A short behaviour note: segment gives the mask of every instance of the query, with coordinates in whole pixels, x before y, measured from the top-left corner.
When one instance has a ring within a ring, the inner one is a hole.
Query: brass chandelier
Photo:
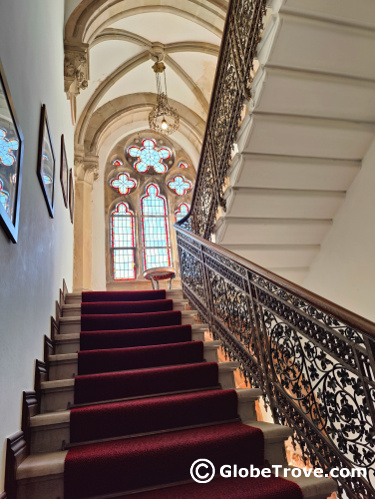
[[[179,127],[179,122],[180,118],[176,110],[169,105],[167,93],[166,72],[166,67],[164,63],[158,60],[152,67],[155,73],[157,94],[157,101],[156,106],[154,106],[149,115],[149,127],[153,130],[164,135],[169,135],[176,131]]]

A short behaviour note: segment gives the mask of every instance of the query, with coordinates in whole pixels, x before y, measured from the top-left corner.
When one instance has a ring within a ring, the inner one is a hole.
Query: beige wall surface
[[[303,284],[307,288],[375,322],[374,292],[375,272],[375,228],[374,224],[375,208],[375,197],[374,193],[375,179],[375,140],[363,160],[361,170],[348,191],[345,201],[334,220],[332,229],[324,241],[320,252],[311,267],[310,271]]]
[[[60,146],[61,134],[65,135],[66,147],[69,166],[73,168],[73,128],[71,124],[69,103],[64,93],[63,60],[64,0],[0,0],[0,55],[25,141],[18,244],[12,244],[0,228],[0,462],[0,493],[3,489],[5,454],[5,438],[20,429],[21,391],[33,389],[34,358],[42,358],[43,334],[49,334],[50,316],[54,314],[54,304],[64,276],[71,290],[73,247],[73,226],[70,221],[69,210],[65,208],[60,181]],[[50,218],[36,173],[40,112],[42,104],[46,104],[56,161],[55,200],[55,218]]]

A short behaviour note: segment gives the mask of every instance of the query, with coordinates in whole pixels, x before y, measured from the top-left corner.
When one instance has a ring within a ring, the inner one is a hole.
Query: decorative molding
[[[28,457],[28,449],[26,440],[23,431],[19,431],[7,439],[6,461],[5,472],[5,487],[8,499],[17,499],[17,487],[16,474],[18,466]]]
[[[75,169],[74,167],[75,173],[76,181],[80,182],[84,182],[92,185],[94,181],[98,179],[99,175],[99,157],[95,155],[87,156],[84,157],[76,155],[74,161]]]
[[[64,87],[68,100],[79,95],[81,90],[85,90],[88,86],[89,74],[89,60],[88,53],[89,45],[84,43],[76,45],[66,43],[64,46],[65,53],[64,66]]]

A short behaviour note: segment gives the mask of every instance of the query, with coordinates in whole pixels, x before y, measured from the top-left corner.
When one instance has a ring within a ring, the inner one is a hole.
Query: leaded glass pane
[[[177,222],[186,216],[189,212],[190,208],[188,204],[186,203],[180,203],[176,211],[174,212],[175,216],[175,221]]]
[[[159,187],[155,184],[149,184],[146,188],[146,193],[141,199],[142,244],[143,246],[143,258],[145,270],[150,268],[171,265],[171,259],[168,220],[168,215],[166,205],[166,201],[164,197],[160,195]]]
[[[134,219],[134,215],[126,203],[119,203],[111,215],[111,241],[113,260],[113,276],[115,280],[131,280],[136,278],[135,271],[135,242]]]

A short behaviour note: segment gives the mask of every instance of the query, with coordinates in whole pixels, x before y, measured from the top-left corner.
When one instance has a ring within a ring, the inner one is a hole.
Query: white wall
[[[25,141],[18,244],[11,244],[0,228],[0,423],[0,493],[3,489],[3,482],[5,458],[5,439],[20,429],[21,391],[33,389],[34,358],[42,359],[43,334],[49,334],[50,315],[54,315],[54,304],[64,276],[70,289],[72,280],[73,238],[73,226],[70,221],[69,210],[64,207],[60,179],[60,137],[64,132],[69,165],[73,167],[73,128],[71,124],[69,103],[64,93],[63,80],[63,59],[64,0],[0,0],[0,55]],[[46,104],[56,160],[55,207],[55,218],[50,219],[36,172],[39,124],[42,103]]]
[[[346,199],[339,212],[334,219],[333,226],[323,243],[321,250],[310,269],[310,271],[303,284],[307,288],[375,322],[375,297],[374,293],[375,271],[375,141],[374,141],[363,161],[361,170],[347,193]]]

